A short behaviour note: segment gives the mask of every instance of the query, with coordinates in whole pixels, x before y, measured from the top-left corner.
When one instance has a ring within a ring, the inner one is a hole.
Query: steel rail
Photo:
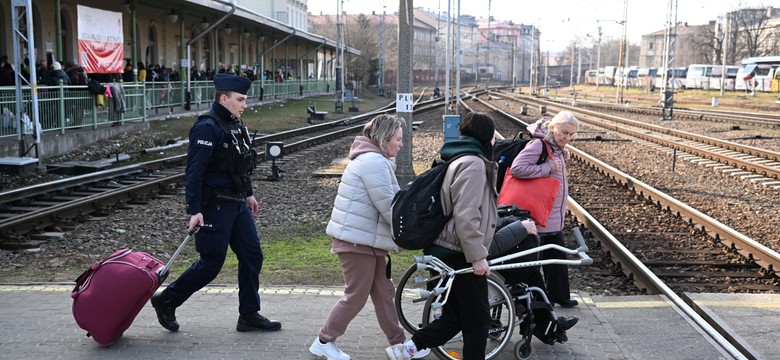
[[[584,152],[569,144],[567,147],[571,152],[574,158],[583,162],[602,173],[632,189],[638,194],[654,202],[658,205],[693,223],[715,239],[722,242],[748,259],[755,262],[769,273],[775,273],[776,269],[780,269],[780,254],[686,204],[619,170]],[[502,115],[519,124],[526,123],[503,111]],[[495,108],[488,104],[484,105]]]
[[[557,108],[588,115],[598,118],[604,118],[619,123],[657,132],[663,134],[703,143],[719,147],[724,149],[736,151],[762,158],[776,161],[780,161],[780,153],[773,151],[727,141],[679,130],[671,129],[656,125],[646,123],[639,121],[618,117],[576,107],[538,99],[534,100],[535,101]]]
[[[671,289],[627,249],[605,228],[592,216],[574,200],[570,196],[567,203],[572,214],[603,244],[608,248],[614,261],[618,262],[627,274],[641,288],[647,289],[651,294],[662,294],[678,308],[691,321],[691,325],[697,327],[705,333],[724,351],[736,359],[754,359],[757,357],[749,352],[750,347],[746,347],[739,343],[733,344],[734,339],[721,332],[722,328],[715,327],[711,324],[712,318],[696,310]]]
[[[53,224],[62,217],[62,213],[84,212],[100,207],[114,199],[125,199],[140,191],[150,189],[159,184],[178,183],[183,182],[184,170],[169,169],[178,173],[139,184],[109,189],[96,194],[92,194],[59,204],[55,204],[28,212],[0,220],[0,232],[8,234],[20,231],[28,231],[33,228],[42,228]],[[92,184],[102,180],[113,178],[123,174],[146,171],[150,168],[162,168],[174,162],[183,163],[186,158],[185,154],[156,160],[100,172],[28,187],[0,194],[0,199],[18,199],[76,186]],[[348,127],[284,145],[289,152],[293,152],[329,141],[362,130],[363,124],[352,125],[358,120],[365,119],[380,113],[394,113],[394,108],[388,107],[351,118],[347,121],[343,120],[335,122]],[[443,106],[443,101],[422,101],[418,99],[415,113],[428,111]],[[265,151],[258,151],[258,159],[264,159]]]
[[[671,289],[637,258],[598,221],[571,197],[567,197],[567,203],[570,211],[602,244],[607,250],[612,260],[618,264],[626,275],[644,292],[664,295],[699,328],[704,332],[725,352],[737,359],[756,359],[754,352],[750,346],[729,334],[723,332],[723,327],[717,325],[717,321],[688,302]],[[641,196],[649,199],[658,205],[697,225],[711,236],[727,244],[744,256],[755,261],[764,268],[770,271],[780,262],[780,255],[760,244],[683,203],[585,153],[571,145],[567,145],[574,159],[584,162],[598,171],[617,181]],[[500,113],[519,124],[525,123],[505,112]],[[753,253],[762,253],[765,261],[759,261]],[[484,105],[495,108],[488,104]]]
[[[570,145],[566,145],[574,158],[583,162],[634,191],[636,193],[652,201],[657,205],[692,223],[715,239],[722,242],[748,259],[753,261],[773,275],[776,269],[780,269],[780,254],[703,213],[692,207],[613,167]]]
[[[589,123],[621,133],[683,151],[728,165],[753,172],[771,178],[780,179],[780,166],[776,166],[780,159],[780,153],[694,134],[660,127],[631,120],[603,114],[573,107],[542,101],[545,105],[555,108],[568,110],[581,115],[577,118],[583,122]],[[696,145],[686,144],[674,139],[667,139],[643,132],[629,129],[616,125],[603,123],[599,118],[606,118],[627,125],[636,126],[670,136],[675,136],[717,147],[717,150],[706,149]],[[723,149],[738,153],[734,154],[724,153]],[[761,159],[751,159],[750,156]]]
[[[68,213],[80,213],[86,210],[94,210],[117,200],[132,198],[136,194],[148,191],[154,188],[158,188],[164,185],[181,181],[183,173],[165,175],[151,180],[147,180],[137,184],[123,186],[119,188],[78,198],[73,200],[21,214],[17,216],[0,220],[0,230],[7,231],[12,228],[14,229],[34,227],[43,227],[54,224],[63,217],[59,214]]]
[[[722,110],[698,110],[683,108],[675,108],[674,112],[675,118],[712,121],[737,123],[751,125],[762,125],[772,127],[780,127],[780,115],[771,113],[741,112]],[[587,100],[577,100],[578,106],[583,106],[613,111],[629,112],[660,116],[662,110],[659,106],[628,104],[616,105],[618,104]],[[564,100],[556,99],[549,100],[560,103]]]

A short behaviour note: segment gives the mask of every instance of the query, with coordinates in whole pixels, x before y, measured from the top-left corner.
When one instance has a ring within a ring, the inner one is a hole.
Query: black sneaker
[[[560,301],[556,301],[561,307],[568,308],[574,307],[578,305],[578,301],[573,299],[568,299],[566,300]]]
[[[240,332],[255,331],[277,331],[281,329],[281,322],[274,320],[270,320],[263,316],[255,312],[250,314],[240,315],[237,323],[236,330]]]
[[[175,308],[173,307],[166,306],[162,298],[162,292],[158,292],[153,295],[151,299],[151,303],[156,312],[157,318],[161,326],[168,330],[172,332],[177,332],[179,328],[179,324],[176,319],[175,312]]]
[[[558,332],[564,332],[569,329],[573,327],[578,321],[578,318],[575,316],[574,316],[567,318],[563,317],[559,317],[557,320]]]

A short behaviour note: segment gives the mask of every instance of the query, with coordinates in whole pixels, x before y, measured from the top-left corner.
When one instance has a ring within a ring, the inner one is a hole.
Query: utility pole
[[[538,85],[538,79],[536,79],[534,69],[535,63],[534,59],[536,55],[535,46],[536,42],[535,36],[536,28],[533,26],[531,26],[531,53],[529,77],[529,84],[533,90],[531,91],[535,94],[536,92],[534,91]]]
[[[582,61],[581,54],[582,46],[578,44],[577,49],[578,53],[577,60],[577,80],[576,82],[578,85],[581,84],[581,73],[582,75],[581,66],[581,59]]]
[[[545,93],[542,95],[547,95],[548,86],[549,70],[549,46],[546,52],[546,56],[544,72],[544,83]]]
[[[726,60],[729,29],[728,24],[728,14],[723,18],[723,22],[721,25],[721,34],[722,38],[721,46],[722,68],[721,81],[720,96],[724,95],[725,84],[726,74],[726,66],[727,62]]]
[[[664,45],[663,66],[664,64],[663,85],[661,92],[662,114],[662,120],[673,120],[673,112],[674,76],[675,71],[674,67],[675,59],[676,25],[677,0],[668,0],[667,6],[666,27]]]
[[[515,50],[517,38],[516,36],[512,36],[512,51],[511,49],[512,57],[511,69],[512,79],[512,89],[516,88],[516,83],[515,54]]]
[[[487,22],[488,20],[487,33],[487,46],[485,63],[486,71],[486,81],[485,86],[488,87],[489,85],[489,79],[487,71],[488,71],[490,62],[490,47],[492,39],[491,38],[491,16],[490,14],[491,10],[492,0],[488,0],[488,15]]]
[[[541,33],[534,25],[532,34],[534,41],[534,48],[532,54],[532,60],[536,59],[532,68],[534,81],[533,95],[537,95],[539,92],[539,69],[541,61],[541,52],[540,39]]]
[[[511,46],[511,58],[510,71],[512,78],[512,87],[515,88],[516,86],[515,56],[516,44],[518,37],[516,31],[514,35],[497,35],[495,39],[507,39],[512,41]]]
[[[451,5],[450,0],[448,0],[447,21],[447,34],[445,56],[445,89],[444,93],[445,99],[445,105],[444,114],[446,115],[450,114],[450,102],[451,70],[451,58],[450,54],[452,35],[451,37],[452,24]]]
[[[526,66],[525,67],[526,49],[526,39],[523,37],[525,29],[522,27],[525,25],[521,25],[521,39],[522,43],[521,54],[522,54],[521,59],[521,82],[525,82]],[[529,79],[529,84],[530,86],[532,80]]]
[[[345,69],[344,64],[344,49],[345,45],[344,43],[342,15],[343,9],[343,0],[339,0],[337,3],[337,43],[338,51],[336,71],[337,82],[336,89],[336,94],[335,111],[337,113],[343,113],[345,77],[344,74]]]
[[[440,8],[441,4],[441,1],[439,1],[438,6],[437,18],[436,27],[436,32],[434,40],[434,60],[435,64],[434,85],[437,89],[439,85],[439,62],[438,58],[440,37],[440,24],[441,12]]]
[[[624,79],[623,74],[627,74],[623,68],[628,63],[623,61],[624,54],[627,54],[626,48],[627,46],[626,39],[627,41],[627,29],[626,31],[627,23],[626,25],[627,17],[627,4],[628,0],[624,0],[624,4],[622,26],[622,35],[620,44],[619,59],[618,70],[621,72],[619,77],[619,81],[616,92],[616,103],[623,103],[624,86],[625,86],[626,79]]]
[[[412,150],[413,146],[412,139],[413,105],[413,81],[412,70],[413,48],[413,0],[399,0],[398,23],[398,61],[396,101],[396,115],[405,119],[406,123],[403,133],[403,143],[407,146],[403,146],[396,156],[396,175],[400,184],[406,184],[416,176],[412,164]]]
[[[461,96],[460,85],[460,70],[462,65],[461,60],[462,49],[461,46],[461,39],[460,12],[460,0],[458,0],[457,5],[457,35],[456,33],[457,45],[453,44],[453,49],[456,50],[455,63],[455,68],[456,72],[455,83],[456,81],[455,91],[456,101],[454,106],[456,115],[460,115]]]
[[[384,71],[385,61],[384,63],[385,55],[385,13],[384,6],[382,12],[380,15],[380,44],[379,67],[379,83],[378,96],[385,96],[385,82]]]
[[[12,38],[13,54],[13,61],[18,67],[14,75],[15,81],[15,119],[17,127],[17,138],[20,158],[26,157],[27,153],[34,147],[35,151],[34,163],[38,163],[40,157],[42,130],[40,126],[39,104],[38,99],[35,48],[32,0],[14,0],[11,5],[11,21],[13,32]],[[27,57],[30,63],[29,80],[25,79],[19,70],[23,63],[23,56]],[[30,95],[29,99],[23,96],[23,84],[29,85]],[[27,135],[31,135],[33,139],[33,145],[27,149],[26,142]],[[28,124],[23,124],[22,119],[29,121],[31,133],[24,131]],[[31,110],[31,117],[26,113]]]
[[[575,52],[574,54],[576,43],[576,39],[572,44],[571,50],[570,67],[570,87],[572,87],[573,89],[574,83],[574,66]]]
[[[598,90],[599,85],[601,81],[600,76],[600,45],[602,33],[602,29],[601,25],[598,25],[598,31],[597,52],[597,64],[596,71],[597,69],[596,84],[596,90]]]

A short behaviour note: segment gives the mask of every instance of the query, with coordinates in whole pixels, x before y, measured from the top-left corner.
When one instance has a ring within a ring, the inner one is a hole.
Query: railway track
[[[762,183],[768,186],[780,188],[780,153],[773,151],[754,147],[683,131],[666,128],[616,116],[608,115],[575,107],[527,97],[521,97],[511,94],[503,94],[507,97],[528,104],[546,106],[548,110],[555,111],[565,110],[572,111],[581,122],[656,144],[670,149],[674,151],[682,151],[701,158],[740,170],[746,171],[763,178],[747,177],[750,181]]]
[[[638,245],[637,258],[644,258],[649,266],[655,268],[671,282],[678,282],[680,290],[690,290],[706,287],[712,291],[727,289],[734,284],[735,278],[757,280],[752,284],[745,284],[746,288],[758,291],[780,290],[774,270],[780,268],[780,255],[701,212],[591,156],[569,145],[573,158],[570,195],[579,194],[592,200],[582,202],[585,209],[606,214],[602,218],[623,222],[614,232]],[[524,129],[527,123],[481,100],[482,104],[500,113],[519,129]],[[708,278],[706,283],[679,280]],[[640,281],[637,286],[644,291],[652,291]],[[679,227],[670,230],[670,224],[683,220]],[[692,238],[705,235],[694,244]],[[642,213],[646,210],[655,210],[650,213]],[[688,223],[693,223],[695,227],[691,228]]]
[[[569,207],[573,216],[588,229],[588,236],[598,243],[591,249],[602,249],[644,293],[663,294],[676,304],[693,323],[714,339],[723,349],[737,358],[757,358],[751,348],[730,334],[727,327],[694,305],[686,294],[692,292],[759,292],[774,293],[780,290],[780,280],[774,271],[780,263],[780,255],[713,219],[663,193],[569,145],[574,160],[568,167],[570,183]],[[501,113],[515,125],[524,128],[524,122],[483,102],[487,106]]]
[[[673,108],[673,114],[675,119],[701,120],[715,122],[724,122],[732,124],[736,124],[766,127],[775,129],[780,127],[780,114],[775,113],[742,111],[720,110],[697,110],[682,108]],[[631,104],[618,104],[599,101],[585,100],[576,100],[577,106],[581,108],[596,109],[628,113],[632,113],[655,116],[660,118],[662,115],[662,107],[658,106]],[[560,104],[572,104],[572,99],[549,99]]]
[[[106,212],[109,208],[149,202],[157,197],[176,194],[176,190],[183,182],[186,154],[135,164],[8,191],[0,193],[0,248],[13,249],[36,247],[43,241],[62,236],[62,230],[69,228],[70,223],[91,214]],[[256,147],[271,141],[284,141],[285,153],[290,154],[318,145],[358,133],[362,130],[363,122],[381,113],[392,113],[395,109],[392,103],[384,108],[348,118],[257,137],[253,143]],[[416,101],[415,112],[424,112],[443,106],[442,99],[422,101],[422,96]],[[265,151],[257,149],[259,162],[265,160]],[[258,168],[265,166],[262,162]]]

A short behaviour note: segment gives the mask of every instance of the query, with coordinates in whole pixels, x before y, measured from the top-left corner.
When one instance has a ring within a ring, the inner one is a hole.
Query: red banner
[[[83,67],[87,73],[121,73],[124,69],[124,65],[122,13],[87,7],[82,5],[78,5],[78,31],[79,65]]]
[[[123,72],[125,63],[122,43],[113,43],[85,40],[79,40],[79,53],[81,57],[79,61],[81,65],[87,73],[119,73]]]

